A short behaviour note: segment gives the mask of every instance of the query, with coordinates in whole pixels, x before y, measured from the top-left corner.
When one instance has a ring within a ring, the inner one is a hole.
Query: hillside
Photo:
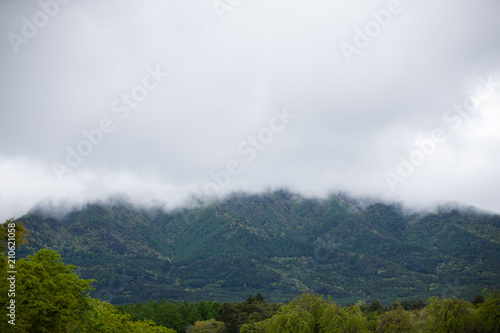
[[[65,262],[76,266],[82,277],[97,279],[92,296],[115,303],[143,301],[147,299],[241,301],[251,294],[261,293],[273,301],[288,301],[307,290],[329,295],[338,302],[344,304],[362,299],[389,302],[396,298],[426,298],[432,295],[470,298],[484,288],[500,288],[500,216],[477,213],[473,210],[444,209],[433,213],[405,213],[400,206],[377,203],[367,204],[343,195],[333,195],[324,200],[306,198],[281,190],[259,195],[235,194],[222,201],[205,206],[166,212],[160,209],[139,209],[125,203],[93,203],[57,219],[37,208],[20,218],[30,232],[29,243],[19,252],[22,257],[44,248],[54,249],[61,254]]]

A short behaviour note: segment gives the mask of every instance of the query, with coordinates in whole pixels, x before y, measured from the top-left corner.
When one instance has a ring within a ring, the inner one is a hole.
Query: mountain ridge
[[[21,250],[21,255],[30,254],[43,247],[57,250],[66,262],[75,265],[82,277],[97,279],[93,296],[115,303],[142,301],[149,299],[240,301],[257,292],[267,295],[274,301],[286,301],[303,292],[311,291],[330,295],[342,304],[361,299],[389,301],[395,298],[425,298],[431,295],[452,295],[469,297],[485,288],[499,287],[500,215],[483,214],[471,209],[441,209],[431,213],[406,211],[402,205],[373,202],[369,204],[342,194],[333,195],[325,199],[306,198],[285,190],[259,194],[236,193],[226,198],[203,206],[165,211],[158,208],[139,208],[122,202],[89,204],[58,218],[34,209],[20,219],[31,233],[30,243]]]

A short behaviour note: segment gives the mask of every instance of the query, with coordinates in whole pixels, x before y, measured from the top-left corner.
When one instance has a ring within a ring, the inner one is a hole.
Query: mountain
[[[19,250],[21,256],[32,254],[42,248],[54,249],[61,254],[65,262],[77,266],[76,271],[84,278],[97,279],[92,296],[115,303],[144,301],[148,299],[242,301],[251,294],[261,293],[273,301],[288,301],[298,294],[309,291],[330,295],[336,302],[344,304],[362,299],[366,301],[377,299],[387,303],[397,298],[426,298],[433,295],[471,298],[484,288],[500,288],[500,216],[479,212],[473,209],[439,209],[434,212],[406,212],[401,205],[370,202],[339,194],[323,199],[306,198],[284,190],[260,194],[236,193],[219,202],[168,211],[138,208],[123,202],[90,204],[61,216],[39,209],[34,209],[20,219],[30,232],[29,243]]]

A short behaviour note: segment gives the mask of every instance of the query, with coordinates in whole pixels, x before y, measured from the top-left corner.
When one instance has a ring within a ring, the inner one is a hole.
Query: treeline
[[[371,311],[362,304],[342,307],[335,303],[313,294],[304,294],[296,298],[288,304],[283,306],[270,318],[259,322],[242,325],[239,331],[243,333],[256,332],[271,332],[275,333],[286,332],[299,332],[303,333],[314,332],[430,332],[438,333],[465,332],[500,332],[500,292],[494,292],[487,295],[484,302],[476,306],[464,300],[456,298],[442,299],[435,297],[431,298],[427,301],[428,305],[421,309],[408,311],[397,301],[387,312]]]
[[[145,303],[125,304],[117,307],[89,296],[92,280],[82,279],[73,272],[75,266],[63,264],[60,254],[52,250],[42,249],[32,256],[12,262],[8,262],[9,251],[14,252],[12,243],[7,243],[7,238],[14,236],[15,250],[25,242],[26,233],[22,225],[11,220],[0,226],[0,319],[0,332],[120,332],[189,333],[202,332],[237,333],[262,332],[414,332],[500,332],[500,291],[494,291],[483,296],[476,296],[472,303],[454,297],[446,299],[435,297],[429,298],[425,304],[422,300],[394,302],[390,307],[384,307],[379,301],[374,301],[368,306],[362,302],[345,306],[340,305],[317,294],[303,294],[286,304],[272,304],[260,294],[239,303],[222,303],[203,301],[195,303],[158,301],[151,300]]]
[[[500,332],[500,292],[494,291],[483,297],[477,295],[472,303],[454,297],[447,299],[433,297],[427,300],[427,304],[420,300],[412,301],[396,301],[390,306],[384,307],[379,301],[374,301],[368,306],[362,302],[343,307],[316,294],[302,294],[287,304],[270,304],[260,293],[255,297],[250,296],[245,302],[223,304],[203,302],[192,304],[149,301],[145,304],[124,305],[117,307],[137,320],[145,320],[152,319],[169,327],[169,321],[176,317],[178,322],[185,324],[175,327],[177,332],[198,333],[208,332],[231,333],[248,333],[252,332],[267,333],[281,333],[295,332],[299,333],[332,332],[429,332],[444,333],[461,332],[474,333],[489,332],[493,333]],[[206,309],[208,304],[213,305],[212,310],[219,308],[217,312],[213,311],[203,320],[196,320],[198,308]],[[175,308],[191,308],[190,314],[183,319],[180,312],[171,311]],[[161,309],[171,309],[169,315]]]
[[[123,313],[130,315],[131,319],[135,321],[153,320],[156,324],[174,329],[178,333],[185,332],[187,327],[198,321],[206,321],[217,317],[221,307],[221,303],[215,302],[201,301],[196,303],[176,302],[168,302],[164,299],[160,302],[150,300],[144,304],[140,302],[133,304],[122,304],[115,307]]]
[[[500,255],[500,215],[477,214],[472,211],[443,209],[432,213],[425,212],[405,213],[403,208],[396,205],[360,201],[343,195],[333,195],[326,199],[305,198],[290,192],[281,190],[262,194],[235,194],[212,204],[174,210],[140,209],[129,203],[92,203],[61,216],[42,208],[34,209],[20,219],[31,231],[30,243],[21,248],[20,257],[34,254],[43,247],[59,252],[66,262],[77,266],[77,271],[84,279],[96,279],[91,295],[114,304],[145,302],[149,299],[193,302],[209,300],[238,302],[259,291],[265,293],[274,302],[288,302],[305,290],[331,296],[343,305],[361,299],[378,299],[386,305],[398,298],[408,299],[416,294],[424,300],[434,295],[449,295],[457,290],[468,299],[486,287],[492,289],[498,288],[498,259]]]
[[[259,293],[255,297],[249,296],[246,301],[239,303],[231,303],[227,302],[223,303],[202,301],[195,303],[177,302],[169,303],[164,299],[160,302],[150,300],[144,304],[143,303],[117,305],[117,309],[126,314],[130,315],[132,319],[137,321],[152,320],[157,324],[174,329],[177,333],[192,332],[239,332],[242,325],[261,321],[271,317],[275,314],[279,307],[277,304],[272,304],[268,301]]]

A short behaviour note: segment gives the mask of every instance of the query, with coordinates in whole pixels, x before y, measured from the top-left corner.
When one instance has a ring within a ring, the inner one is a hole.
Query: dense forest
[[[236,303],[208,304],[204,302],[190,304],[149,301],[145,304],[140,303],[117,306],[122,312],[130,314],[134,320],[153,320],[161,325],[173,328],[178,332],[225,332],[229,333],[246,332],[393,332],[498,332],[500,328],[500,292],[494,291],[484,297],[477,294],[472,303],[454,297],[447,299],[432,297],[425,303],[420,300],[410,302],[398,300],[385,307],[377,300],[368,305],[361,301],[343,307],[329,299],[313,294],[304,294],[300,295],[287,304],[271,304],[260,294],[248,297],[244,302]],[[205,315],[216,308],[220,309],[214,315]],[[205,317],[210,319],[199,319]]]
[[[90,296],[115,304],[146,302],[150,299],[155,300],[198,302],[203,300],[222,302],[242,302],[250,295],[263,294],[271,303],[289,302],[299,294],[314,293],[330,297],[342,306],[362,300],[368,304],[375,300],[387,305],[400,298],[410,301],[438,296],[445,299],[454,296],[470,300],[485,288],[500,289],[500,216],[477,211],[471,208],[440,208],[430,212],[411,212],[398,205],[383,203],[336,194],[324,199],[306,198],[285,190],[260,194],[236,193],[223,200],[206,203],[193,203],[190,207],[166,211],[160,208],[140,208],[122,201],[90,204],[64,212],[40,206],[18,219],[30,231],[29,243],[20,249],[19,256],[33,255],[42,249],[56,250],[85,279],[95,279]]]
[[[89,285],[94,281],[82,279],[74,273],[74,266],[64,264],[60,255],[53,250],[42,249],[32,256],[18,260],[15,264],[16,270],[14,286],[5,284],[0,287],[0,315],[4,318],[0,323],[0,331],[5,332],[152,332],[160,333],[177,332],[218,332],[222,333],[251,332],[436,332],[500,332],[500,292],[494,291],[485,295],[476,295],[472,303],[454,297],[443,299],[436,297],[429,298],[426,304],[421,301],[396,301],[390,306],[384,307],[377,299],[368,306],[362,301],[343,306],[316,294],[308,293],[300,295],[287,304],[272,304],[259,293],[255,297],[251,296],[241,303],[222,303],[203,301],[195,303],[177,302],[169,303],[164,299],[160,302],[150,300],[146,303],[126,304],[115,306],[89,296],[87,292],[93,288]],[[7,235],[14,235],[17,248],[25,243],[27,233],[23,225],[10,220],[0,228],[1,271],[0,278],[4,281],[12,277],[7,259],[10,248],[7,241]],[[14,302],[15,311],[9,310]]]
[[[73,272],[74,266],[64,264],[60,255],[52,250],[42,249],[32,256],[18,260],[12,259],[11,255],[25,243],[27,233],[23,225],[10,220],[1,225],[0,232],[0,278],[1,282],[0,287],[0,332],[27,332],[32,333],[55,332],[84,332],[167,333],[176,331],[165,327],[156,326],[152,320],[136,321],[129,320],[131,315],[120,313],[113,305],[88,296],[88,291],[93,288],[89,285],[94,281],[82,279]]]

